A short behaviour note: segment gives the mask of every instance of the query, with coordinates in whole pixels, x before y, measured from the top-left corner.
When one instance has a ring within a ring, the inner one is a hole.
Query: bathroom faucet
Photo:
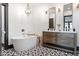
[[[25,29],[21,29],[21,31],[24,38],[25,36]]]

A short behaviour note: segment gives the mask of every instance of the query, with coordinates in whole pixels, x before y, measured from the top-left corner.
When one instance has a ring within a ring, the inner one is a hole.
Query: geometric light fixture
[[[29,7],[29,3],[27,3],[27,7],[25,11],[26,15],[29,15],[31,12]]]

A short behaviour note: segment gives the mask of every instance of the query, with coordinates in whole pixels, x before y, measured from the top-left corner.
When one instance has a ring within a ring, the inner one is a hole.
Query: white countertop
[[[47,30],[43,31],[46,32],[54,32],[65,33],[78,33],[75,31],[76,32],[70,31],[59,31]]]

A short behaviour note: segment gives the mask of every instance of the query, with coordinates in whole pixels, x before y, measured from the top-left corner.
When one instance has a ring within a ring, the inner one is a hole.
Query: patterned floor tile
[[[12,48],[7,50],[3,50],[5,49],[2,47],[2,51],[1,55],[4,56],[74,56],[74,55],[68,52],[56,49],[49,48],[45,47],[36,47],[29,50],[21,51],[20,52],[14,51],[16,50]],[[78,55],[79,55],[79,54],[78,53]]]

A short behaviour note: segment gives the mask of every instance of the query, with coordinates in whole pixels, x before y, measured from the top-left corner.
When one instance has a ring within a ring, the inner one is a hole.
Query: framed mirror
[[[55,30],[56,26],[56,8],[55,7],[51,7],[50,9],[49,7],[49,30]]]
[[[64,12],[63,10],[64,16],[64,21],[63,24],[64,22],[63,26],[64,24],[63,28],[64,26],[64,31],[71,31],[73,28],[73,23],[72,25],[73,21],[72,23],[73,19],[73,4],[71,3],[69,4],[64,5],[64,10],[63,8]]]

